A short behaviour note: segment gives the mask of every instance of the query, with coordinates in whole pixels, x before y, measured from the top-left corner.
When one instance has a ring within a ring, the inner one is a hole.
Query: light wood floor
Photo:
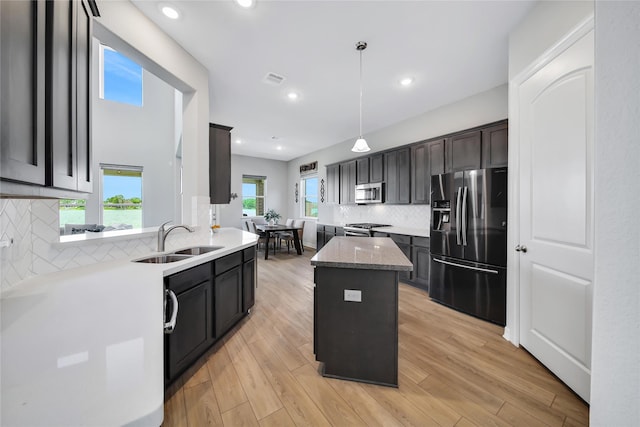
[[[301,256],[281,252],[266,261],[261,256],[258,267],[259,281],[254,310],[166,392],[164,426],[195,426],[217,425],[232,426],[351,425],[474,426],[565,426],[588,425],[588,406],[524,350],[516,348],[502,338],[502,328],[459,313],[430,301],[426,293],[404,284],[399,285],[399,389],[325,378],[317,373],[318,364],[313,356],[313,271],[308,259],[315,253],[309,249]]]

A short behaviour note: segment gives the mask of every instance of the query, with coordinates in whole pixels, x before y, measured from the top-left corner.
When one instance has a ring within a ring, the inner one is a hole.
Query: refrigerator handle
[[[462,187],[459,187],[457,192],[456,211],[456,240],[458,245],[462,245],[461,234],[461,205]]]
[[[494,274],[498,274],[500,273],[496,270],[483,268],[464,265],[448,261],[443,260],[436,258],[432,258],[435,262],[443,264],[461,268],[466,269],[488,273]]]
[[[462,245],[467,247],[467,201],[468,187],[465,186],[463,189],[462,206],[461,213],[462,217],[461,220],[461,225]]]

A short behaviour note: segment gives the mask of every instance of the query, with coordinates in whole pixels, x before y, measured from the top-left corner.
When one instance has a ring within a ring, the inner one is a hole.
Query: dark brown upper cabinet
[[[411,194],[410,185],[411,176],[410,165],[410,147],[399,149],[384,153],[385,165],[384,169],[385,175],[385,188],[384,203],[393,204],[409,204]]]
[[[479,129],[474,131],[468,132],[452,136],[446,139],[446,172],[465,170],[481,169],[481,143],[482,133]]]
[[[355,159],[351,161],[345,162],[340,164],[340,204],[355,204],[355,188],[357,176],[357,163]]]
[[[326,197],[327,203],[336,204],[340,203],[340,166],[337,164],[327,166],[327,195]]]
[[[91,164],[91,58],[92,16],[99,16],[95,1],[26,1],[22,2],[1,2],[1,82],[0,121],[2,125],[2,135],[0,139],[1,161],[1,178],[6,181],[85,193],[93,192]],[[13,186],[11,195],[31,195],[35,193],[29,187]]]
[[[412,195],[411,204],[430,204],[430,187],[431,175],[444,173],[445,165],[445,139],[428,141],[412,146],[411,181]]]
[[[357,175],[356,184],[379,183],[384,180],[384,158],[383,154],[377,154],[368,157],[362,158],[356,160],[357,165],[356,168]]]
[[[486,168],[503,167],[508,165],[508,125],[507,122],[486,128],[482,130],[482,167]]]
[[[209,132],[209,172],[210,204],[227,204],[230,202],[231,188],[230,180],[231,168],[231,147],[230,143],[231,137],[230,133],[232,127],[214,124],[210,123]]]

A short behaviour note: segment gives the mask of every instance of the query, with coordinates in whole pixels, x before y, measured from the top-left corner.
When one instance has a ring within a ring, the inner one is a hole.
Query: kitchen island
[[[390,238],[337,237],[331,239],[310,261],[314,268],[314,352],[320,364],[320,371],[323,376],[398,387],[398,285],[399,271],[412,271],[413,265]]]

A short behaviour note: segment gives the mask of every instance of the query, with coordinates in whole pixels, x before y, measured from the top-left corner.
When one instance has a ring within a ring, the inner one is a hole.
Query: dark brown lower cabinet
[[[239,265],[224,273],[216,276],[215,281],[215,337],[220,338],[227,331],[243,316],[242,307],[242,270],[240,265]]]
[[[428,237],[412,236],[373,231],[373,237],[390,237],[402,251],[405,255],[413,263],[413,271],[409,272],[399,272],[400,280],[415,287],[429,291],[430,246],[430,241]]]
[[[255,246],[231,254],[172,275],[165,278],[165,287],[175,293],[178,301],[178,312],[174,332],[165,336],[165,385],[169,384],[201,357],[203,353],[225,334],[245,315],[255,302]],[[166,316],[169,317],[173,307],[167,301]]]

